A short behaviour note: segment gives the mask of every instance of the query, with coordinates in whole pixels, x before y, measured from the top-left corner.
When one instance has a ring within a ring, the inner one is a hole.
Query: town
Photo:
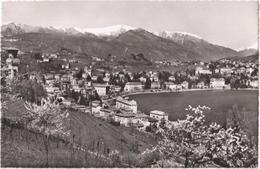
[[[38,64],[53,63],[62,60],[63,64],[58,65],[60,69],[43,73],[35,71],[20,72],[22,55],[20,50],[15,48],[6,48],[3,53],[6,57],[5,62],[2,62],[2,73],[1,84],[7,87],[16,80],[19,83],[25,80],[31,81],[41,86],[46,93],[48,97],[58,101],[62,106],[90,114],[109,122],[114,125],[122,125],[128,127],[133,127],[143,131],[151,131],[151,126],[158,125],[163,120],[171,123],[168,119],[168,114],[159,110],[154,110],[150,112],[141,112],[138,108],[138,103],[134,100],[129,99],[128,95],[143,93],[176,92],[181,92],[195,90],[233,90],[253,88],[258,89],[258,63],[250,62],[244,62],[239,60],[223,59],[210,63],[199,61],[195,61],[189,62],[187,68],[184,70],[174,72],[160,71],[151,71],[131,72],[125,69],[118,71],[107,71],[101,68],[96,68],[96,64],[90,64],[83,67],[71,67],[72,62],[80,62],[80,60],[61,58],[60,54],[56,53],[41,53],[33,54],[31,59],[35,59]],[[97,63],[103,61],[97,57],[93,57]],[[168,64],[170,63],[159,62],[158,64]],[[173,64],[183,64],[180,61]]]
[[[258,168],[259,116],[259,65],[258,18],[256,14],[259,9],[257,1],[239,2],[211,2],[147,1],[83,1],[22,2],[8,1],[2,3],[1,42],[1,167],[44,168]]]

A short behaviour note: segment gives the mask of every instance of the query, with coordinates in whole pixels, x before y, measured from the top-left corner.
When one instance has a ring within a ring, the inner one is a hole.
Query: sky
[[[212,43],[236,49],[245,48],[257,43],[258,25],[257,1],[240,1],[236,2],[212,1],[188,1],[184,2],[176,1],[91,1],[66,1],[60,2],[56,1],[28,2],[14,2],[2,2],[2,23],[14,22],[24,24],[44,26],[65,27],[93,28],[98,27],[103,27],[120,24],[143,28],[149,31],[177,31],[195,34]]]

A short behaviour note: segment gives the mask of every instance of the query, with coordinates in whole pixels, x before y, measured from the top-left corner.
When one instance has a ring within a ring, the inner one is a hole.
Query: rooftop
[[[151,113],[149,114],[154,114],[164,116],[168,114],[162,111],[157,110],[153,110],[149,112]]]
[[[133,113],[119,113],[115,115],[117,116],[127,118],[135,117],[136,115]]]

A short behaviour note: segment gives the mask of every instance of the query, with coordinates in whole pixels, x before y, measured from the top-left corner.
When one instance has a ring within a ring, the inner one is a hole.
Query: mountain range
[[[143,54],[146,59],[151,61],[162,60],[174,61],[178,60],[183,61],[199,60],[206,61],[216,60],[227,57],[240,57],[244,55],[232,49],[225,47],[213,44],[196,35],[188,33],[164,31],[160,32],[151,32],[141,28],[137,28],[125,25],[116,25],[103,28],[90,28],[82,29],[74,27],[68,28],[45,27],[39,26],[34,26],[22,24],[9,23],[1,26],[2,46],[13,46],[17,47],[23,51],[29,51],[37,49],[43,50],[46,52],[55,52],[62,48],[66,48],[75,52],[84,53],[88,55],[97,56],[104,58],[110,54],[121,57],[123,59],[128,59],[133,54]],[[15,41],[11,42],[7,39],[16,39]]]

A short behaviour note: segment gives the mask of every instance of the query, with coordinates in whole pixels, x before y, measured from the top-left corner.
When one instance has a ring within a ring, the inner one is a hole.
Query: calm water
[[[129,96],[129,98],[136,100],[138,104],[138,109],[143,112],[147,113],[152,110],[161,110],[167,112],[169,115],[169,119],[172,120],[182,119],[186,117],[187,111],[184,109],[190,105],[194,106],[201,105],[205,105],[211,107],[211,110],[205,112],[206,120],[208,122],[217,122],[221,124],[225,122],[226,117],[226,113],[232,106],[232,105],[236,104],[240,107],[245,107],[249,111],[258,112],[258,91],[191,91],[193,92],[169,93],[145,94],[135,95]]]

